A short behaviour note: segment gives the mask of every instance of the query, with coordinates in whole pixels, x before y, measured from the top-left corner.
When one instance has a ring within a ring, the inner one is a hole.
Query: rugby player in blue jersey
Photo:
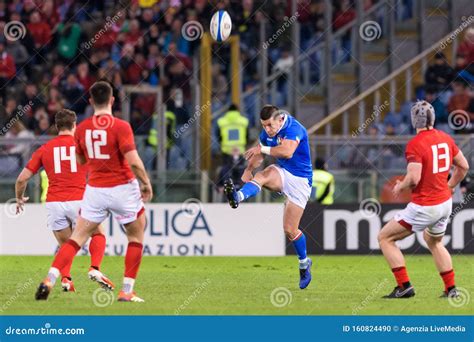
[[[261,191],[262,187],[282,193],[287,197],[284,211],[283,222],[284,233],[293,244],[299,259],[300,279],[299,285],[302,290],[307,287],[311,281],[311,270],[312,260],[306,256],[306,238],[304,234],[299,228],[300,221],[305,207],[311,193],[312,177],[312,168],[309,143],[307,131],[298,121],[286,112],[272,105],[265,105],[260,112],[260,118],[263,129],[260,135],[260,144],[247,150],[245,154],[248,164],[241,178],[246,184],[237,192],[231,179],[226,180],[224,184],[224,191],[231,207],[236,209],[241,202],[256,195]],[[266,154],[277,159],[277,164],[273,164],[260,171],[253,174],[254,170],[260,166]]]

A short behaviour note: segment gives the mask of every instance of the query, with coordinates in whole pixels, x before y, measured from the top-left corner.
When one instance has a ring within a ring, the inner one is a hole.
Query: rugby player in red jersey
[[[433,107],[427,101],[417,101],[411,109],[412,124],[418,134],[408,144],[405,153],[408,165],[406,175],[402,181],[398,181],[393,190],[395,195],[399,195],[402,190],[412,189],[412,199],[405,209],[396,214],[395,218],[384,226],[379,235],[379,241],[381,249],[392,271],[397,282],[397,286],[386,298],[406,298],[414,296],[415,292],[407,273],[403,255],[395,242],[404,238],[416,232],[423,232],[423,236],[429,249],[432,254],[437,268],[444,283],[443,297],[457,297],[452,259],[442,240],[452,212],[452,193],[457,186],[465,177],[469,169],[468,162],[451,137],[447,134],[433,128],[435,120],[435,113]],[[449,173],[454,166],[451,177],[448,182]]]
[[[47,227],[52,231],[60,247],[69,239],[75,227],[86,184],[87,167],[77,164],[76,157],[76,150],[74,138],[74,133],[76,129],[76,114],[72,111],[64,109],[57,112],[55,116],[55,124],[58,131],[58,136],[52,139],[37,149],[33,154],[30,160],[18,177],[16,184],[17,214],[19,214],[28,198],[24,196],[28,181],[43,167],[48,177],[49,183],[46,200],[47,220]],[[107,277],[100,272],[100,266],[103,258],[106,245],[106,240],[102,226],[97,226],[95,230],[90,232],[92,236],[89,246],[91,257],[91,265],[89,271],[89,277],[104,287],[113,288],[114,286]],[[62,276],[61,284],[64,291],[76,292],[70,273],[71,263],[67,263],[60,271]]]
[[[104,221],[110,212],[120,224],[124,225],[129,243],[125,257],[125,270],[122,289],[118,297],[118,301],[137,302],[144,302],[133,291],[135,281],[142,257],[145,222],[144,207],[143,201],[150,201],[153,195],[151,184],[142,162],[136,150],[133,133],[129,122],[111,116],[114,99],[112,92],[112,87],[106,82],[100,81],[93,84],[90,90],[90,102],[94,109],[94,115],[82,122],[77,128],[75,135],[77,159],[79,163],[88,165],[89,175],[88,181],[81,206],[81,210],[77,225],[70,239],[60,249],[45,279],[40,285],[36,294],[36,299],[46,299],[55,283],[61,269],[72,261],[77,252],[100,223]]]

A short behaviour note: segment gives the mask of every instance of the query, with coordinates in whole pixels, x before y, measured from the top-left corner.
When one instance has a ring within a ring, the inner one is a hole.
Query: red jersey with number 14
[[[62,202],[82,200],[86,184],[86,180],[87,168],[78,164],[76,160],[76,148],[73,135],[59,135],[37,149],[33,154],[31,159],[25,167],[35,174],[43,167],[48,177],[49,184],[46,202]]]
[[[89,176],[88,183],[90,186],[103,188],[112,187],[128,183],[135,178],[124,156],[128,152],[136,149],[132,130],[130,124],[123,120],[114,117],[108,114],[103,114],[99,115],[94,115],[80,123],[77,128],[75,134],[76,148],[78,154],[85,156],[89,170]]]
[[[454,157],[459,153],[459,149],[452,138],[447,134],[441,131],[434,129],[419,132],[408,144],[406,150],[406,158],[408,163],[422,163],[422,172],[420,181],[416,188],[412,191],[412,202],[419,205],[427,206],[431,206],[443,203],[451,198],[452,194],[448,186],[448,178]]]

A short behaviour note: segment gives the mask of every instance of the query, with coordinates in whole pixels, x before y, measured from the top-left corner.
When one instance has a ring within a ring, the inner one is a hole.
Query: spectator
[[[0,89],[6,88],[7,84],[13,80],[15,76],[16,70],[15,62],[13,58],[5,49],[5,44],[2,42],[0,42]],[[4,98],[6,92],[2,91],[3,97]]]
[[[9,131],[5,134],[5,138],[14,138],[33,139],[34,135],[31,131],[27,130],[21,120],[17,120],[12,126]],[[19,142],[7,148],[7,154],[14,154],[23,156],[25,154],[30,150],[30,142]]]
[[[453,94],[449,100],[448,107],[448,113],[452,113],[455,111],[463,111],[468,112],[471,99],[467,83],[463,79],[458,77],[453,83]]]
[[[38,88],[36,84],[32,83],[28,83],[25,88],[24,93],[21,99],[20,104],[22,107],[22,112],[24,113],[22,117],[22,121],[28,130],[34,131],[37,125],[37,123],[34,117],[34,110],[39,107],[45,106],[45,102],[42,96],[38,92]]]
[[[40,13],[37,11],[33,11],[30,16],[30,20],[27,26],[28,31],[30,32],[32,36],[34,41],[34,45],[37,51],[43,50],[47,50],[47,47],[51,39],[51,29],[47,22],[42,20]]]
[[[85,93],[89,91],[89,89],[96,80],[91,74],[89,70],[89,66],[87,62],[83,62],[78,65],[77,70],[77,76],[78,80],[81,84],[84,89]]]
[[[77,23],[68,21],[66,24],[60,23],[57,28],[58,40],[57,50],[58,54],[61,59],[65,64],[69,65],[73,62],[76,55],[77,55],[81,33],[81,28]]]
[[[87,105],[86,99],[86,95],[84,91],[84,88],[78,80],[75,74],[71,73],[68,76],[63,88],[63,92],[67,108],[75,112],[76,112],[77,116],[81,116],[85,113],[85,109]]]
[[[444,131],[449,134],[453,133],[452,129],[448,126],[448,113],[444,104],[443,104],[438,96],[436,86],[431,85],[427,85],[425,89],[425,100],[429,102],[433,107],[435,111],[435,126],[436,128]]]
[[[427,68],[425,75],[425,81],[427,85],[434,86],[438,92],[442,92],[448,90],[452,81],[455,77],[455,71],[448,63],[445,56],[442,52],[435,53],[434,63]]]
[[[460,55],[464,56],[465,59],[463,65],[459,65],[463,68],[464,68],[473,63],[474,63],[474,27],[470,27],[470,28],[466,30],[463,41],[460,44],[457,51],[457,54]]]

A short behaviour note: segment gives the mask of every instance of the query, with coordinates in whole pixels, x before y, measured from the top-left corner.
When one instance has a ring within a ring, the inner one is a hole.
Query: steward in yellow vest
[[[249,122],[247,118],[240,114],[236,105],[231,105],[228,111],[217,121],[218,129],[218,134],[222,153],[227,156],[231,156],[234,148],[238,147],[241,155],[245,152],[248,139],[248,128]]]
[[[333,197],[335,189],[335,183],[334,176],[326,170],[326,165],[323,159],[316,159],[315,164],[315,168],[313,171],[313,182],[312,186],[316,196],[316,200],[323,205],[330,205],[334,203],[334,199]]]

